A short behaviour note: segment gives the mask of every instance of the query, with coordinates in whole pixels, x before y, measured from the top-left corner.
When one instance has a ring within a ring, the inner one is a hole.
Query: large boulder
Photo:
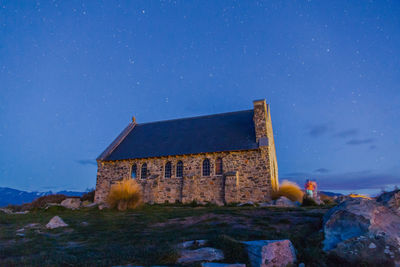
[[[258,240],[256,241],[251,241],[243,242],[246,246],[250,262],[252,267],[273,267],[271,266],[282,267],[287,266],[296,263],[296,255],[294,247],[290,240]]]
[[[78,209],[81,205],[81,200],[78,198],[67,198],[61,202],[61,206],[62,206],[69,209]]]
[[[400,215],[400,189],[398,189],[390,192],[386,192],[380,195],[377,199],[378,202],[391,209],[396,213],[399,215]]]
[[[46,226],[46,228],[51,229],[53,229],[61,227],[66,227],[69,225],[67,224],[58,216],[54,216],[49,222]]]
[[[323,243],[323,249],[336,257],[348,262],[348,264],[356,264],[362,262],[367,262],[371,264],[384,264],[389,262],[393,264],[400,263],[400,216],[387,207],[374,200],[359,198],[353,198],[343,202],[326,213],[324,217],[324,224],[323,228],[325,236]]]
[[[189,250],[185,249],[180,251],[180,254],[177,263],[182,264],[187,264],[202,261],[215,261],[222,260],[224,259],[224,255],[222,251],[221,250],[209,247],[203,247],[205,248],[201,248],[193,250]]]

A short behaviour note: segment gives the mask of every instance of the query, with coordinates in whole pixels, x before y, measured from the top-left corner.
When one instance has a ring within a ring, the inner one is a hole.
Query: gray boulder
[[[390,192],[386,192],[382,194],[377,198],[377,202],[378,202],[387,207],[393,210],[396,214],[400,216],[400,189],[398,189]]]
[[[62,206],[69,209],[78,209],[81,205],[81,200],[78,198],[67,198],[61,202],[61,206]]]
[[[223,252],[221,250],[209,247],[205,247],[200,249],[192,250],[181,250],[180,253],[177,263],[181,264],[185,264],[197,262],[202,261],[214,261],[223,260],[224,258]]]
[[[46,228],[51,229],[53,229],[61,227],[66,227],[69,225],[67,224],[58,216],[54,216],[49,222],[50,223],[46,224]]]
[[[270,267],[274,266],[278,267],[282,266],[282,267],[296,263],[296,255],[294,247],[290,240],[259,240],[257,241],[251,241],[243,242],[246,246],[250,262],[252,267]]]
[[[327,212],[324,217],[324,224],[323,228],[325,236],[323,243],[323,249],[328,252],[351,263],[367,262],[370,264],[400,263],[400,223],[400,217],[394,212],[377,201],[359,198],[352,198],[341,203]]]

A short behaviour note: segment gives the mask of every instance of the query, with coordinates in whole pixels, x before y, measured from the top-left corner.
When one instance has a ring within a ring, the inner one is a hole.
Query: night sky
[[[306,178],[317,179],[320,189],[341,192],[374,193],[400,185],[400,1],[378,1],[76,1],[0,1],[0,186],[28,190],[83,190],[96,187],[96,158],[136,115],[138,123],[249,109],[253,100],[265,98],[271,106],[280,180],[288,179],[303,184]]]

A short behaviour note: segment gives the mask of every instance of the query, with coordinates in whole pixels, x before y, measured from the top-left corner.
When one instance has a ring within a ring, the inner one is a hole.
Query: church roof
[[[254,110],[241,111],[204,116],[138,124],[131,123],[110,146],[100,155],[98,159],[108,161],[176,155],[193,154],[212,152],[233,151],[254,149],[258,148],[256,141],[253,119]]]

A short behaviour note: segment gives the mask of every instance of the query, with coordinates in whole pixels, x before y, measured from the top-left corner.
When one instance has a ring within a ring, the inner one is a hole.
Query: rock
[[[86,201],[85,200],[82,204],[83,207],[89,208],[96,207],[97,205],[97,203]]]
[[[89,224],[90,223],[83,221],[85,222],[81,222],[81,225],[84,226],[88,226]]]
[[[54,216],[49,222],[50,223],[46,224],[46,228],[51,229],[53,229],[61,227],[66,227],[69,225],[67,224],[58,216]]]
[[[67,198],[61,202],[61,206],[62,206],[69,209],[74,209],[72,210],[78,209],[81,205],[81,200],[78,198]]]
[[[274,201],[274,205],[280,207],[298,207],[299,205],[299,204],[293,201],[292,201],[286,197],[282,196],[276,200]]]
[[[242,207],[240,206],[255,206],[254,202],[250,201],[244,203],[240,203],[236,206]]]
[[[0,208],[0,211],[7,214],[12,214],[13,213],[10,209],[4,208]]]
[[[101,203],[99,204],[98,205],[98,209],[101,210],[109,208],[109,206],[105,203]]]
[[[325,238],[323,242],[323,249],[336,257],[346,261],[348,265],[357,265],[358,263],[365,262],[369,265],[381,265],[385,263],[394,263],[400,260],[400,251],[396,248],[400,248],[400,217],[391,209],[374,200],[359,198],[352,198],[341,203],[327,212],[324,217],[323,227]],[[392,254],[385,253],[386,246]],[[373,253],[370,252],[373,248]]]
[[[252,267],[260,267],[285,266],[293,264],[296,260],[296,255],[295,250],[290,240],[265,240],[251,241],[243,242],[246,246],[249,257],[250,262]]]
[[[305,264],[303,263],[301,263],[297,266],[300,267],[305,267]]]
[[[245,264],[237,263],[220,263],[208,262],[204,262],[200,265],[203,267],[246,267],[246,265]]]
[[[30,212],[28,210],[24,211],[20,211],[14,212],[11,210],[7,208],[0,208],[0,211],[7,214],[26,214]]]
[[[193,240],[189,241],[186,241],[179,244],[178,245],[177,247],[181,249],[187,249],[193,247],[201,247],[206,245],[208,241],[206,240]]]
[[[223,252],[221,250],[209,247],[205,247],[200,249],[192,250],[187,250],[185,249],[180,251],[180,254],[177,263],[181,264],[185,264],[190,263],[202,261],[208,261],[223,260],[224,258]]]
[[[265,202],[259,203],[259,206],[262,207],[273,207],[274,206],[274,202],[273,201],[271,202]]]
[[[377,199],[377,203],[378,202],[387,207],[393,210],[396,214],[400,216],[400,189],[399,189],[389,192],[382,193]]]

